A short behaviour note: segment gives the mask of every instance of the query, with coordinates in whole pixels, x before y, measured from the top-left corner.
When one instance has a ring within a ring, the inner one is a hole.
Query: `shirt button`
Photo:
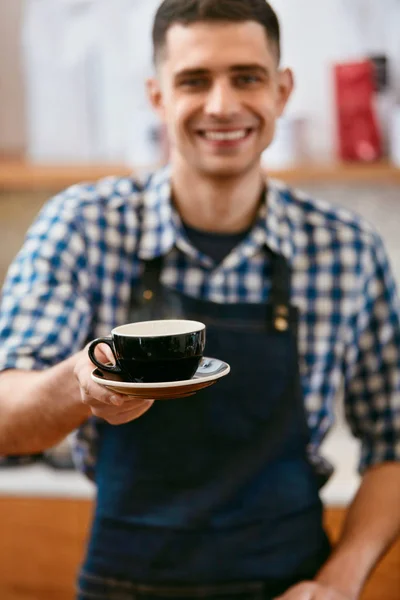
[[[143,298],[148,301],[152,299],[154,295],[153,291],[151,290],[145,290],[143,293]]]
[[[281,317],[277,317],[279,318],[276,318],[274,323],[275,327],[277,330],[282,332],[287,331],[288,327],[288,321],[285,319]]]

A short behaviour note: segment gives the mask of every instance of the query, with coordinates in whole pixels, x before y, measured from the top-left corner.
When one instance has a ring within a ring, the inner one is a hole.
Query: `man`
[[[259,158],[273,138],[276,119],[282,114],[294,86],[291,71],[279,68],[279,26],[272,8],[263,0],[164,0],[156,15],[153,33],[156,77],[147,84],[151,101],[167,128],[171,149],[170,168],[151,175],[144,185],[130,178],[104,180],[96,184],[75,186],[50,201],[40,214],[7,277],[1,311],[0,454],[39,452],[78,427],[76,457],[98,488],[96,510],[86,558],[79,580],[78,598],[214,598],[308,600],[356,600],[372,568],[400,532],[399,410],[399,317],[394,285],[381,241],[371,228],[353,215],[304,197],[263,177]],[[191,398],[156,402],[115,395],[93,382],[85,343],[130,320],[195,315],[207,324],[207,355],[228,360],[233,370],[224,380]],[[342,383],[345,391],[346,414],[354,433],[362,439],[362,485],[350,509],[341,540],[332,553],[323,529],[318,489],[330,472],[318,456],[318,446],[333,423],[332,402]]]

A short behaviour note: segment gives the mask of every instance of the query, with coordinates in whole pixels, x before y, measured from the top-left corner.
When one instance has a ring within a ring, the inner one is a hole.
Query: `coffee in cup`
[[[186,320],[156,320],[128,324],[117,327],[112,330],[110,337],[98,338],[91,342],[88,351],[90,359],[95,365],[103,371],[121,375],[124,380],[139,383],[165,382],[187,380],[191,379],[197,370],[204,352],[206,337],[206,326],[201,322]],[[115,365],[104,364],[97,360],[94,353],[96,346],[101,343],[106,344],[111,348],[115,359]]]

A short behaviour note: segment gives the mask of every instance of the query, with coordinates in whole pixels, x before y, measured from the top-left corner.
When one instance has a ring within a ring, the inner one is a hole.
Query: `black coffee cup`
[[[111,337],[107,337],[95,339],[89,346],[88,352],[91,361],[104,372],[108,372],[121,375],[124,380],[139,383],[164,382],[187,380],[191,379],[199,366],[204,351],[206,335],[206,326],[201,322],[185,320],[155,320],[128,324],[120,326],[112,330]],[[106,344],[111,348],[115,359],[115,365],[105,364],[98,361],[94,353],[96,346],[101,343]]]

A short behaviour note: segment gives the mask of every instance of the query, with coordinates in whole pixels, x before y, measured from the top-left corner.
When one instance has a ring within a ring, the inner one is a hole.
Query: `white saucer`
[[[170,382],[144,383],[136,383],[124,381],[121,376],[103,371],[98,368],[94,369],[91,375],[93,381],[106,387],[111,390],[121,394],[156,399],[165,399],[186,397],[194,394],[199,390],[214,384],[217,380],[229,374],[230,370],[230,365],[216,358],[203,357],[200,365],[192,379]]]

